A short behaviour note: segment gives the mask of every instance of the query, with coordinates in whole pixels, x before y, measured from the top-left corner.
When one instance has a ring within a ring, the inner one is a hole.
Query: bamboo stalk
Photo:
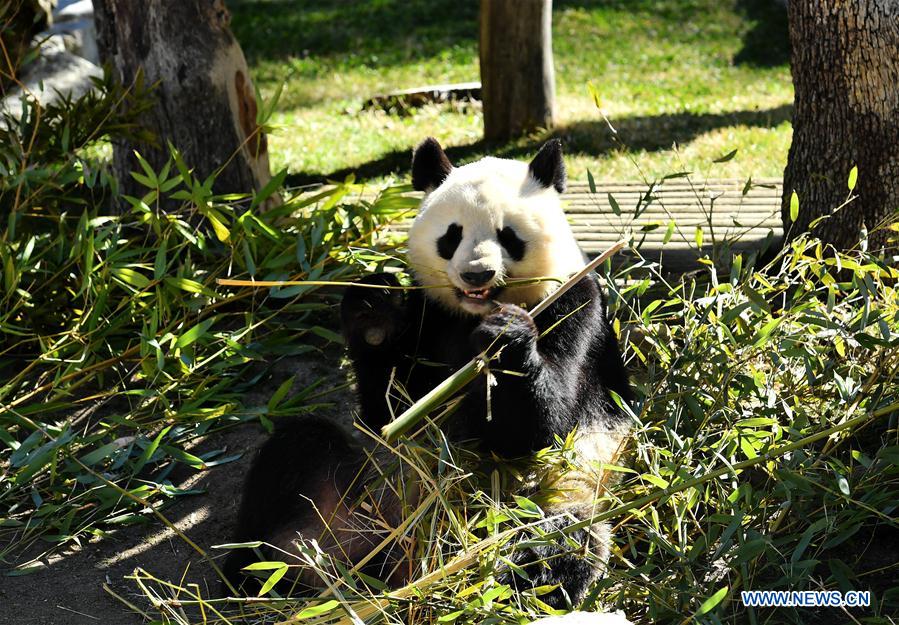
[[[470,382],[485,369],[487,361],[485,354],[480,354],[420,399],[394,420],[382,428],[382,435],[387,442],[392,442],[420,422],[433,410]],[[587,275],[625,246],[627,242],[619,241],[575,274],[531,310],[531,314],[534,318],[551,306],[555,301]]]
[[[408,291],[413,290],[424,290],[440,288],[453,288],[451,283],[427,285],[388,285],[350,281],[308,280],[256,280],[217,278],[215,283],[221,286],[234,286],[262,288],[296,286],[339,287],[351,287]],[[561,282],[558,278],[550,277],[536,277],[525,279],[514,279],[503,284],[507,287],[521,286],[550,281]]]

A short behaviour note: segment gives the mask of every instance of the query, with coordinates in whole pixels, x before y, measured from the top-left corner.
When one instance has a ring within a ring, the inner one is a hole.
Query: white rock
[[[88,17],[83,19],[57,22],[47,31],[39,36],[54,35],[61,35],[65,43],[65,47],[68,51],[93,63],[99,65],[99,52],[97,46],[95,24],[92,18]]]
[[[91,0],[59,0],[55,10],[53,12],[54,23],[72,20],[79,20],[93,17],[93,5]]]
[[[102,77],[102,70],[96,65],[66,50],[64,41],[61,35],[53,35],[43,43],[40,56],[26,68],[25,73],[20,79],[27,89],[32,94],[44,105],[59,99],[59,93],[70,94],[75,98],[82,96],[94,87],[90,77]],[[10,111],[17,119],[22,113],[21,98],[21,89],[10,90],[9,95],[0,101],[0,110]]]
[[[620,612],[608,613],[575,611],[564,615],[546,617],[533,622],[531,625],[634,625]]]

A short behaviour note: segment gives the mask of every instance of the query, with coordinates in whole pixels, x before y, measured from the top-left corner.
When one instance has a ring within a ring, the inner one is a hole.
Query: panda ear
[[[567,176],[563,160],[561,143],[560,139],[552,139],[544,144],[529,165],[529,172],[534,179],[545,188],[554,187],[557,192],[561,193],[565,191],[567,180]]]
[[[437,140],[429,136],[415,148],[412,161],[412,178],[413,188],[418,191],[430,192],[439,187],[449,174],[453,167],[447,156]]]

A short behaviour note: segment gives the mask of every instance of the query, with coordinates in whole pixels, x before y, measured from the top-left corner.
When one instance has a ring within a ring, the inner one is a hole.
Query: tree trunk
[[[551,30],[552,0],[480,0],[480,61],[485,137],[490,140],[507,140],[540,128],[552,128],[554,120],[554,75]]]
[[[869,232],[869,250],[879,249],[885,244],[886,232],[876,228],[899,207],[899,35],[899,0],[789,0],[789,14],[795,106],[793,116],[793,139],[784,176],[782,219],[789,239],[808,229],[812,219],[831,213],[848,195],[847,181],[853,165],[858,167],[857,199],[815,227],[813,233],[839,249],[848,249],[858,244],[863,227]],[[800,198],[800,212],[795,223],[790,222],[790,198],[794,190]]]
[[[136,150],[158,171],[170,156],[165,142],[172,142],[200,180],[218,171],[213,189],[216,193],[249,192],[260,189],[270,178],[266,136],[256,123],[257,104],[243,53],[229,29],[230,15],[221,0],[94,0],[100,52],[104,62],[110,62],[125,85],[132,84],[141,71],[146,84],[157,83],[154,106],[145,119],[146,128],[158,138],[155,145],[114,144],[114,167],[123,193],[139,196],[146,192],[128,173],[141,170],[132,152]]]

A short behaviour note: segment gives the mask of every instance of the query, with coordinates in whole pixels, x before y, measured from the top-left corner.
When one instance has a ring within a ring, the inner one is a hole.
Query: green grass
[[[554,2],[554,50],[557,79],[558,125],[552,134],[564,138],[572,177],[582,180],[588,168],[598,178],[636,178],[635,159],[648,178],[686,168],[703,172],[710,161],[737,148],[737,157],[708,172],[717,177],[780,177],[791,138],[790,107],[793,95],[789,72],[785,14],[766,0],[578,0]],[[361,103],[374,94],[432,83],[477,80],[477,3],[448,0],[364,0],[231,0],[232,24],[264,96],[271,96],[283,82],[284,88],[274,121],[282,126],[270,142],[274,168],[288,167],[294,182],[341,177],[354,170],[364,179],[407,173],[410,148],[429,134],[454,148],[449,154],[460,162],[490,153],[524,158],[548,135],[544,133],[501,146],[482,143],[482,119],[477,106],[433,105],[406,116],[361,110]],[[588,80],[596,86],[603,110],[619,133],[620,142],[614,139],[587,90]]]

